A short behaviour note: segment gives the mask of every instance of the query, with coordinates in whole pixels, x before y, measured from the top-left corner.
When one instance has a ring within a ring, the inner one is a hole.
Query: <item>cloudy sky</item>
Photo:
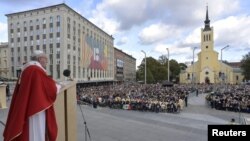
[[[169,47],[170,59],[175,59],[179,62],[183,62],[183,63],[192,61],[192,47],[200,47],[200,30],[204,25],[206,10],[206,5],[208,5],[209,11],[210,25],[214,27],[215,43],[215,50],[219,53],[224,46],[229,45],[231,46],[223,51],[223,59],[232,62],[240,61],[244,55],[250,52],[250,2],[247,0],[52,0],[0,0],[0,42],[7,42],[7,19],[5,14],[38,8],[48,6],[65,2],[69,6],[102,29],[115,38],[114,45],[118,48],[131,55],[137,59],[137,67],[145,56],[140,50],[144,50],[148,56],[151,56],[157,59],[161,55],[167,55],[167,50],[165,49]],[[198,53],[199,49],[195,51]]]

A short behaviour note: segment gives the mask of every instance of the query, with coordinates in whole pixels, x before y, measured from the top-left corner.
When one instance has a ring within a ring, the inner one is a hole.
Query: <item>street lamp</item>
[[[222,51],[230,46],[228,45],[227,45],[221,49],[221,78],[223,78],[224,80],[224,76],[222,72],[222,62],[223,64],[222,55]],[[223,79],[221,79],[221,80],[222,80]]]
[[[145,85],[146,83],[146,75],[147,77],[146,72],[146,52],[142,50],[141,51],[143,54],[144,52],[145,57],[144,61],[145,59],[145,76],[144,74],[145,80]]]
[[[168,83],[169,81],[169,50],[170,49],[166,48],[168,53]]]
[[[194,47],[193,50],[193,66],[192,79],[193,84],[194,82],[194,70],[195,72],[194,67],[194,53],[195,49],[199,48],[198,47]]]

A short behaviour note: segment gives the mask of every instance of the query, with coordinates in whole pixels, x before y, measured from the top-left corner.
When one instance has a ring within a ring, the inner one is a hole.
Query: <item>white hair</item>
[[[35,50],[31,56],[31,60],[36,61],[37,61],[39,57],[46,56],[46,54],[41,50]]]

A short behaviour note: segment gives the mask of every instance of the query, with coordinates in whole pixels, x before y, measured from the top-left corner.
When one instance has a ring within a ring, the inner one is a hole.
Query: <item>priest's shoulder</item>
[[[28,66],[25,70],[24,68],[24,72],[26,70],[36,70],[43,71],[42,68],[38,67],[40,66],[33,65]]]

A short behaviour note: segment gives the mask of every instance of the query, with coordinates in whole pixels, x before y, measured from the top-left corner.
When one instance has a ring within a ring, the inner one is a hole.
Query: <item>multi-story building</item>
[[[9,58],[9,52],[8,43],[0,43],[0,78],[4,78],[8,79],[10,78],[10,74],[9,61],[8,56]]]
[[[79,82],[98,81],[108,81],[114,79],[114,58],[113,37],[102,30],[68,6],[65,3],[61,4],[15,13],[7,14],[8,22],[8,35],[10,51],[10,67],[11,65],[10,73],[12,77],[17,77],[20,72],[23,63],[30,61],[30,57],[34,50],[42,50],[48,55],[48,64],[46,69],[53,78],[59,80],[64,80],[63,70],[67,69],[71,70],[71,77],[72,77]]]
[[[115,64],[114,71],[115,77],[114,75],[115,80],[120,81],[135,81],[136,79],[136,59],[130,55],[127,54],[121,50],[114,48],[114,57],[115,55],[114,64]]]

